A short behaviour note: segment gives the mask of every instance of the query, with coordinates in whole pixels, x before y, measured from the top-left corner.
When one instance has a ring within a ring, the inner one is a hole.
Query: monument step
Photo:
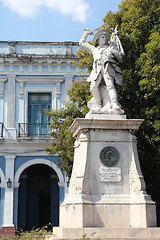
[[[62,238],[54,236],[46,236],[46,239],[44,240],[86,240],[84,239],[89,240],[159,240],[160,238],[160,237],[152,237],[154,238],[149,237],[145,238],[147,237],[135,237],[119,238],[120,237],[112,238],[106,238],[108,237],[103,238],[99,237],[101,238],[90,237],[90,238],[86,236],[86,238],[83,238],[83,236],[80,238],[66,238],[62,237]]]
[[[146,239],[154,240],[158,239],[160,240],[160,228],[133,228],[107,228],[103,227],[89,228],[67,228],[57,227],[53,228],[53,236],[49,236],[53,239],[56,238],[57,235],[57,239],[64,239],[69,240],[74,239],[98,239],[103,240],[101,239],[115,240],[119,239],[119,240],[123,239],[124,240],[133,240]],[[86,236],[86,238],[83,238],[83,236]]]

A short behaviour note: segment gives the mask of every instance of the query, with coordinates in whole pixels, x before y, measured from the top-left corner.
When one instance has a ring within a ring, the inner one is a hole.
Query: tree
[[[84,117],[88,110],[87,105],[87,99],[88,99],[90,95],[89,88],[89,84],[88,84],[84,81],[80,82],[74,82],[72,87],[70,91],[68,93],[71,99],[71,101],[70,102],[65,104],[65,105],[62,109],[55,111],[57,110],[51,110],[51,111],[47,113],[50,118],[51,128],[52,129],[51,136],[55,139],[49,147],[46,147],[46,152],[50,155],[55,155],[56,153],[60,154],[61,158],[57,160],[57,163],[60,168],[61,169],[65,172],[68,177],[70,178],[72,169],[74,154],[74,149],[73,147],[75,139],[74,138],[69,131],[69,128],[73,122],[75,118],[80,118]]]

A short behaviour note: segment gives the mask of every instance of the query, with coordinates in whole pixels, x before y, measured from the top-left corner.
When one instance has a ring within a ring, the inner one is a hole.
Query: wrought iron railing
[[[18,135],[19,139],[21,137],[50,137],[50,132],[51,132],[50,128],[50,124],[48,123],[19,123],[18,126]]]
[[[3,130],[4,128],[3,125],[4,127],[3,123],[0,122],[0,137],[3,138]]]

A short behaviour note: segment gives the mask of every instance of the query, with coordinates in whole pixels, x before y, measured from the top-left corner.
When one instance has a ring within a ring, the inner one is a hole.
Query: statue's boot
[[[114,100],[112,103],[112,109],[116,110],[117,111],[121,110],[120,105],[121,104],[117,103],[119,102]]]

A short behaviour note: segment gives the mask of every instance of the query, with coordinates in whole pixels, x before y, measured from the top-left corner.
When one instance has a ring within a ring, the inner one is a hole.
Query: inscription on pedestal
[[[121,180],[121,168],[117,167],[100,167],[99,169],[100,181],[103,182],[120,182]]]

